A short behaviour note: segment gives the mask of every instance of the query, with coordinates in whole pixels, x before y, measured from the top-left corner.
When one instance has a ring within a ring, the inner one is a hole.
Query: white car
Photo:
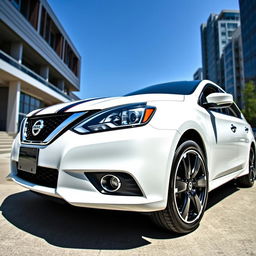
[[[29,113],[22,123],[21,130],[14,141],[11,157],[11,172],[9,176],[15,182],[35,192],[63,199],[74,206],[127,211],[150,212],[153,220],[166,229],[178,233],[188,233],[197,228],[206,208],[208,192],[233,179],[237,179],[239,185],[247,187],[253,186],[255,175],[255,141],[251,128],[234,102],[232,95],[226,93],[218,86],[209,80],[196,81],[173,82],[151,86],[121,97],[93,99],[55,105]]]

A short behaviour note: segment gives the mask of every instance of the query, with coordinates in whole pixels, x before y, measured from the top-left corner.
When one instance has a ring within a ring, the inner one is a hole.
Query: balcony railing
[[[0,59],[1,59],[16,68],[30,76],[46,86],[59,94],[72,102],[74,99],[75,98],[66,94],[58,88],[52,84],[47,81],[42,77],[27,67],[21,64],[16,60],[4,52],[0,50]]]

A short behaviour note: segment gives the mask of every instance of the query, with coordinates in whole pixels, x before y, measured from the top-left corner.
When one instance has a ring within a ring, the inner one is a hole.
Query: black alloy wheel
[[[187,223],[192,223],[200,217],[205,202],[207,191],[207,177],[205,165],[203,160],[199,152],[193,149],[189,149],[182,154],[178,163],[176,170],[174,189],[175,199],[175,205],[180,218]]]
[[[198,144],[190,140],[182,143],[176,151],[174,158],[171,172],[169,189],[167,207],[162,211],[154,213],[152,217],[155,222],[159,225],[170,231],[177,233],[188,233],[197,228],[204,213],[206,207],[208,195],[208,174],[205,156],[204,155]]]

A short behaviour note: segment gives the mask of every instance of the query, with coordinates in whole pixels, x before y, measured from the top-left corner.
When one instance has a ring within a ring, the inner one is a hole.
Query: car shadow
[[[108,250],[113,249],[130,249],[145,246],[151,243],[145,238],[162,239],[173,239],[179,237],[178,235],[170,234],[164,231],[153,224],[147,215],[137,213],[114,211],[99,210],[73,207],[67,204],[56,203],[29,191],[25,191],[11,195],[4,200],[0,208],[1,213],[7,220],[18,228],[31,234],[44,239],[49,243],[55,246],[67,248]],[[233,184],[229,183],[209,193],[208,210],[217,203],[238,190]]]

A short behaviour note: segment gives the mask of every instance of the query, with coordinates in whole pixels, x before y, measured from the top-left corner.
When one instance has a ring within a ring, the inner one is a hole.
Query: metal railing
[[[66,94],[58,88],[52,84],[47,81],[42,77],[27,67],[21,64],[16,60],[4,52],[0,50],[0,59],[1,59],[16,68],[30,76],[46,86],[59,94],[67,99],[71,101],[75,98]]]

